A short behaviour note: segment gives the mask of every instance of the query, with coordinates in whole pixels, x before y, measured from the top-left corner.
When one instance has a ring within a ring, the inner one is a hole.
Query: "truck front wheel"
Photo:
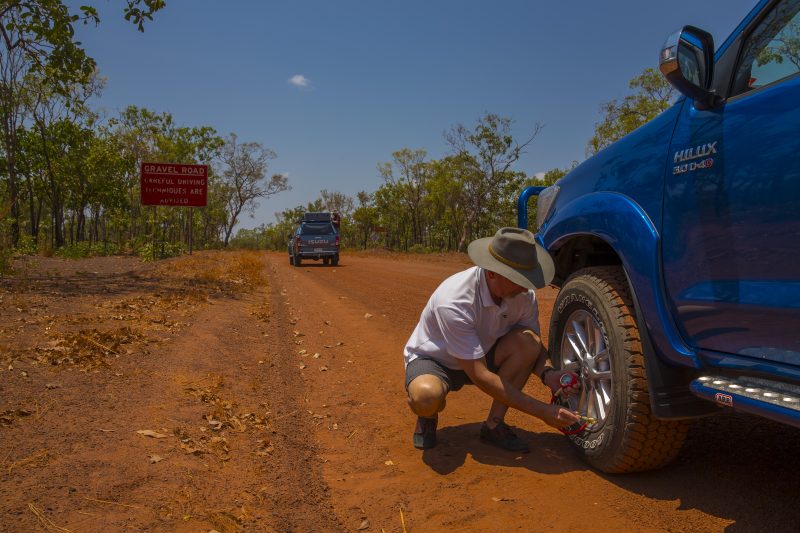
[[[555,303],[550,326],[549,350],[554,367],[571,370],[579,375],[581,393],[560,401],[569,408],[591,419],[583,429],[568,435],[579,454],[592,466],[606,473],[623,473],[657,469],[670,462],[678,453],[686,437],[689,422],[657,420],[651,413],[641,339],[625,275],[621,267],[591,267],[576,272],[566,281]]]

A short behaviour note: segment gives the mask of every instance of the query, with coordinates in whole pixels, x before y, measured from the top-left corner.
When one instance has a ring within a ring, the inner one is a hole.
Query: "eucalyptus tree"
[[[268,162],[277,157],[275,153],[256,142],[240,143],[236,134],[231,133],[226,140],[221,153],[220,160],[224,167],[221,173],[221,180],[227,207],[223,241],[223,245],[227,246],[234,227],[237,223],[242,212],[253,214],[258,206],[258,199],[267,198],[290,189],[287,176],[277,173],[267,179]]]
[[[653,119],[669,107],[675,95],[675,91],[663,75],[652,68],[647,68],[640,74],[629,81],[629,88],[634,92],[626,96],[620,101],[615,99],[600,105],[604,117],[595,127],[595,133],[588,143],[586,150],[587,156],[595,153]]]
[[[470,158],[464,155],[455,155],[431,162],[431,176],[428,187],[429,192],[427,203],[430,217],[433,221],[431,231],[435,237],[434,246],[441,250],[462,250],[466,244],[467,235],[466,230],[468,217],[469,199],[463,177],[470,171],[470,167],[464,160],[471,164]]]
[[[25,81],[31,75],[37,75],[47,80],[53,90],[67,96],[73,84],[82,84],[90,77],[95,68],[95,63],[74,39],[74,25],[80,23],[99,22],[99,16],[95,8],[89,5],[80,6],[77,13],[72,13],[62,0],[7,0],[0,5],[0,109],[0,130],[6,162],[6,176],[11,218],[10,232],[13,246],[19,242],[20,224],[19,181],[17,171],[18,145],[18,131],[24,120],[23,111]],[[166,6],[165,0],[127,0],[124,9],[124,16],[142,31],[145,22],[152,19],[152,14]]]
[[[373,202],[373,195],[361,190],[357,195],[358,206],[354,210],[352,215],[354,236],[358,237],[355,241],[362,249],[366,249],[378,228],[378,210]]]
[[[411,227],[412,223],[410,215],[403,202],[404,185],[385,181],[374,193],[374,201],[378,214],[378,225],[383,228],[382,236],[385,246],[391,249],[399,249],[407,251],[412,243]]]
[[[94,134],[95,114],[88,109],[86,101],[102,91],[103,81],[93,73],[82,80],[56,87],[43,75],[31,72],[27,77],[25,105],[31,127],[38,135],[39,147],[42,158],[44,173],[49,185],[48,189],[54,244],[57,249],[64,244],[64,195],[71,193],[73,214],[77,219],[81,240],[85,221],[83,209],[88,201],[87,188],[88,172],[82,160],[87,154],[89,140]],[[80,209],[76,203],[81,203]]]
[[[425,160],[427,152],[421,149],[415,150],[405,148],[392,153],[392,162],[378,164],[378,170],[385,183],[395,190],[403,208],[407,210],[410,220],[412,244],[418,244],[422,242],[423,227],[422,220],[423,203],[426,192],[426,187],[430,172]]]
[[[339,191],[328,191],[326,188],[320,191],[320,199],[324,206],[324,211],[337,212],[345,219],[350,217],[354,208],[354,203],[353,198]]]
[[[513,212],[514,200],[524,178],[521,173],[513,171],[512,167],[538,135],[542,128],[541,124],[535,124],[530,132],[521,140],[517,140],[511,133],[512,119],[488,113],[478,119],[473,130],[459,124],[444,134],[445,140],[450,147],[453,155],[460,156],[455,160],[462,168],[460,177],[468,199],[465,237],[469,240],[495,231],[495,226],[504,222],[507,218],[507,212]]]

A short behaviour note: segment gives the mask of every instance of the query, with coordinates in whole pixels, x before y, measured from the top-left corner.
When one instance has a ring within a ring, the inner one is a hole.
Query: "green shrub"
[[[15,249],[15,253],[19,255],[36,255],[38,251],[36,242],[32,236],[28,234],[21,234],[19,241]]]
[[[149,242],[142,244],[137,248],[136,253],[142,260],[147,262],[160,259],[179,256],[184,252],[184,245],[181,243],[171,243],[160,241],[156,241],[155,243]],[[154,253],[154,246],[155,248],[155,256]]]
[[[13,256],[11,249],[4,247],[0,242],[0,276],[13,273],[12,272],[11,260]]]
[[[420,244],[416,244],[409,247],[408,251],[409,253],[422,254],[432,253],[434,251],[430,248],[424,246]]]
[[[78,259],[92,257],[115,255],[119,254],[119,249],[117,245],[113,243],[98,243],[80,242],[74,244],[65,246],[55,250],[54,255],[70,259]]]

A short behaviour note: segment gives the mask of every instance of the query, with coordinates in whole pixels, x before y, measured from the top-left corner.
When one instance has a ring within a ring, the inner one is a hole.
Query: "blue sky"
[[[169,0],[142,34],[122,19],[121,1],[96,2],[103,20],[99,26],[78,27],[78,37],[109,83],[95,106],[112,115],[129,104],[172,114],[180,126],[213,126],[222,136],[234,131],[241,141],[258,142],[278,153],[268,172],[288,174],[292,190],[263,201],[254,218],[242,219],[240,228],[273,222],[275,212],[317,199],[322,188],[354,196],[361,189],[372,193],[382,183],[375,166],[391,160],[391,153],[402,148],[425,149],[432,160],[448,154],[441,134],[457,123],[472,126],[486,111],[514,119],[514,133],[521,139],[539,122],[544,128],[515,168],[530,175],[585,159],[585,146],[601,118],[600,104],[628,94],[628,81],[647,67],[656,67],[659,50],[668,34],[688,23],[711,31],[718,46],[756,2],[752,0],[593,1],[453,0],[401,1],[305,0]]]

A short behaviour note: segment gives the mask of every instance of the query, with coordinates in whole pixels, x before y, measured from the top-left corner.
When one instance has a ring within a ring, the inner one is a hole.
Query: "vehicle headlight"
[[[543,190],[538,196],[537,201],[536,228],[537,231],[541,229],[543,224],[549,215],[560,188],[558,185],[553,185]]]

